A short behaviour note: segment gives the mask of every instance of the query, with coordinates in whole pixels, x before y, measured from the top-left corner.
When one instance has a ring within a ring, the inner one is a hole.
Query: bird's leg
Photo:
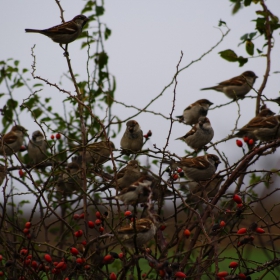
[[[65,45],[65,49],[62,45],[63,44],[59,44],[60,46],[64,51],[64,56],[69,56],[68,49],[68,44]]]

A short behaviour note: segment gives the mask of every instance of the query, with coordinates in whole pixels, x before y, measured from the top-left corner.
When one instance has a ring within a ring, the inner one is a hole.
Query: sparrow
[[[115,149],[113,142],[104,140],[104,141],[97,142],[90,144],[86,145],[86,150],[85,159],[87,164],[93,163],[95,165],[100,165],[104,163],[109,160],[110,160],[110,156],[111,154]],[[81,167],[82,163],[82,157],[83,153],[82,148],[81,146],[75,146],[77,147],[73,148],[78,150],[80,155],[75,159],[75,162],[79,164]]]
[[[120,190],[121,190],[129,186],[133,183],[137,181],[142,175],[139,165],[137,160],[130,160],[127,165],[118,172],[117,177],[117,183],[113,185],[117,185]]]
[[[214,133],[214,131],[208,118],[206,117],[200,117],[198,123],[192,127],[192,129],[185,135],[176,139],[177,140],[181,140],[183,141],[197,152],[200,150],[213,139]]]
[[[169,161],[163,160],[163,163],[167,163],[171,164],[172,168],[174,168],[181,167],[188,178],[193,181],[202,181],[209,180],[213,175],[215,173],[218,166],[221,163],[217,155],[211,154],[205,154],[207,155],[191,158],[183,158],[179,161]]]
[[[211,89],[215,90],[219,92],[223,92],[227,97],[232,99],[235,100],[239,98],[244,98],[246,94],[250,91],[257,77],[254,72],[250,71],[246,71],[239,76],[234,77],[228,80],[224,81],[220,83],[216,86],[204,88],[200,89],[203,90],[211,90]]]
[[[49,37],[50,38],[55,42],[60,44],[61,45],[70,43],[77,39],[80,35],[82,31],[82,29],[88,20],[87,16],[81,15],[76,15],[72,20],[53,27],[46,29],[41,30],[35,29],[26,29],[24,30],[28,33],[39,33]]]
[[[1,164],[0,165],[0,186],[1,186],[3,182],[6,177],[7,173],[7,169],[6,166],[5,166]]]
[[[129,186],[125,188],[117,195],[113,197],[109,197],[107,198],[108,200],[113,199],[121,200],[126,205],[137,205],[138,203],[142,203],[147,202],[147,200],[151,192],[151,191],[150,187],[153,181],[149,176],[142,176],[141,178]],[[141,200],[139,199],[141,194]]]
[[[123,153],[127,154],[139,152],[141,149],[143,145],[143,133],[138,122],[134,120],[131,120],[126,123],[126,130],[121,140],[120,144],[122,149],[123,149]]]
[[[67,165],[66,171],[61,177],[58,181],[58,182],[57,186],[59,191],[61,191],[64,195],[69,196],[71,196],[74,191],[80,191],[82,186],[81,171],[80,167],[76,162],[72,162]]]
[[[9,156],[13,154],[13,153],[17,153],[20,149],[23,143],[23,139],[25,134],[26,134],[27,130],[23,127],[19,125],[16,125],[12,127],[11,131],[4,135],[0,141],[0,154],[3,155]]]
[[[38,164],[48,158],[47,153],[47,143],[41,131],[37,130],[38,131],[33,132],[32,136],[32,140],[31,138],[28,145],[28,153],[29,157],[32,161],[34,165]]]
[[[256,121],[248,126],[244,128],[242,128],[242,134],[244,135],[248,135],[254,139],[256,139],[262,141],[267,141],[274,140],[280,137],[280,115],[275,115],[277,116],[271,116],[264,119],[260,119],[259,121]]]
[[[118,236],[121,240],[124,245],[131,248],[134,248],[136,243],[137,247],[141,247],[147,243],[152,239],[154,238],[157,229],[156,222],[152,217],[148,217],[146,218],[142,218],[138,220],[135,220],[135,225],[134,227],[134,222],[132,222],[128,225],[122,227],[117,230]],[[134,239],[136,233],[136,242],[135,241]]]
[[[262,109],[257,116],[253,118],[234,135],[234,137],[242,137],[246,136],[251,139],[256,140],[258,140],[257,139],[253,133],[250,133],[251,128],[255,126],[255,124],[259,123],[267,118],[275,115],[276,114],[269,109],[267,108]]]
[[[195,102],[187,107],[183,112],[183,115],[175,117],[179,118],[179,122],[183,122],[188,125],[192,125],[197,123],[199,118],[207,115],[209,107],[213,104],[213,103],[206,99],[200,99]]]

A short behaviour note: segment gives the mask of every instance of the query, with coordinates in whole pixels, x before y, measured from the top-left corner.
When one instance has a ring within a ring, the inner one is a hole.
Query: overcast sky
[[[159,94],[172,79],[182,51],[184,55],[180,67],[181,68],[198,58],[221,39],[221,31],[217,28],[219,20],[225,21],[231,30],[220,46],[200,61],[179,74],[174,115],[180,115],[185,107],[198,99],[207,98],[216,105],[230,101],[224,94],[213,91],[200,91],[201,88],[215,85],[219,82],[240,74],[247,70],[253,70],[259,77],[254,86],[258,89],[265,71],[266,58],[253,58],[241,69],[237,63],[230,63],[219,57],[218,52],[227,49],[233,49],[239,55],[248,57],[243,45],[239,46],[241,36],[254,31],[255,23],[251,21],[256,18],[255,11],[261,8],[253,3],[250,8],[245,8],[233,16],[231,2],[224,0],[205,0],[195,1],[179,0],[175,1],[159,0],[150,1],[109,0],[105,2],[105,14],[101,19],[112,31],[112,36],[105,43],[105,48],[109,56],[109,71],[116,77],[117,87],[115,95],[116,100],[142,108],[153,98]],[[44,29],[60,23],[60,12],[55,1],[30,1],[2,1],[0,13],[2,24],[1,61],[11,57],[20,60],[22,67],[30,68],[32,63],[31,48],[36,43],[36,74],[54,83],[61,81],[62,74],[67,72],[67,64],[60,47],[45,36],[38,34],[26,34],[24,28]],[[210,111],[208,115],[215,132],[214,142],[228,135],[234,126],[237,114],[237,104]],[[153,135],[147,145],[152,148],[154,143],[162,149],[167,137],[169,122],[160,117],[145,113],[136,118],[145,133],[151,128]],[[279,75],[272,73],[280,70],[280,57],[279,30],[275,34],[275,46],[272,51],[271,75],[264,93],[269,99],[279,96]],[[82,79],[86,79],[86,49],[80,50],[81,40],[69,44],[69,51],[74,72],[79,74]],[[175,123],[170,139],[169,150],[183,156],[184,150],[188,148],[185,143],[173,140],[187,133],[191,127]],[[174,84],[148,109],[168,115],[171,110]],[[255,103],[252,99],[240,100],[241,116],[238,127],[242,126],[254,117]],[[61,0],[61,4],[65,11],[64,17],[68,21],[81,12],[85,1],[77,1]],[[235,139],[217,146],[228,155],[232,163],[242,156],[242,150],[235,146]],[[40,94],[54,97],[54,106],[59,112],[65,95],[46,85]],[[113,113],[121,119],[126,119],[136,111],[125,109],[119,105],[113,105]],[[280,17],[280,1],[268,0],[266,4],[270,10]],[[15,93],[15,98],[21,101],[30,94],[23,88]],[[276,168],[279,168],[279,156],[272,161],[268,157],[261,160],[264,167],[268,161]],[[29,118],[23,122],[30,133],[38,128]],[[64,79],[63,87],[74,92],[73,86]],[[268,105],[274,112],[279,113],[278,105],[270,102]],[[260,39],[255,42],[257,48],[262,49],[263,41]],[[114,142],[118,148],[120,136]],[[89,32],[95,27],[91,25]],[[251,90],[250,95],[255,95]],[[211,148],[208,152],[214,152]],[[221,164],[220,169],[225,168]],[[227,30],[222,28],[223,33]]]

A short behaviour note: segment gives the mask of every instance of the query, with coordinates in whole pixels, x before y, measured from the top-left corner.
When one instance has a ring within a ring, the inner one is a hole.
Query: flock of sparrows
[[[159,195],[160,191],[156,192],[155,185],[161,186],[154,178],[142,172],[137,160],[131,160],[117,175],[117,180],[110,183],[119,191],[117,195],[108,199],[116,199],[122,201],[127,205],[135,205],[140,202],[146,202],[154,196]],[[115,149],[114,143],[110,141],[100,141],[86,146],[85,158],[83,159],[83,147],[75,147],[71,150],[78,152],[78,156],[74,157],[72,162],[67,165],[66,171],[58,181],[58,188],[64,191],[65,195],[71,195],[74,190],[79,190],[82,184],[81,165],[83,160],[88,164],[101,165],[110,159]],[[213,138],[214,131],[207,116],[209,108],[213,103],[206,99],[200,99],[186,108],[181,116],[178,116],[179,121],[192,126],[191,130],[186,134],[178,139],[183,140],[186,144],[197,152],[204,148]],[[183,169],[185,175],[189,180],[197,182],[210,180],[215,173],[220,161],[219,157],[213,154],[208,154],[192,158],[184,157],[179,160],[164,160],[163,162],[171,165],[174,169],[179,167]],[[255,140],[268,141],[280,137],[280,116],[276,116],[268,109],[264,109],[246,125],[239,130],[234,136],[239,137],[247,136]],[[25,29],[26,32],[40,33],[51,38],[54,42],[67,45],[78,38],[88,20],[85,15],[78,15],[70,21],[44,30],[30,29]],[[118,233],[122,236],[127,246],[134,246],[134,235],[137,231],[136,241],[139,247],[151,240],[156,232],[156,219],[151,215],[147,216],[119,229]],[[257,77],[253,71],[247,71],[238,76],[222,82],[213,87],[204,88],[201,90],[215,90],[223,93],[232,100],[243,98],[252,88]],[[126,130],[121,139],[120,145],[124,154],[136,154],[141,151],[143,144],[143,133],[137,120],[131,120],[126,123]],[[1,137],[0,155],[9,156],[20,151],[27,130],[19,125],[15,125],[10,132]],[[28,153],[33,165],[37,165],[48,160],[48,144],[42,132],[38,130],[33,133],[28,145]],[[8,174],[5,166],[0,165],[0,184]]]

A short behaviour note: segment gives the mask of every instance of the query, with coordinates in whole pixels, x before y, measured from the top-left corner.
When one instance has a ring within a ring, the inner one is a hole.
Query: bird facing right
[[[41,131],[37,130],[38,131],[33,132],[32,136],[32,140],[31,138],[28,145],[28,155],[34,165],[38,164],[46,159],[47,159],[47,143]]]
[[[240,98],[244,98],[247,93],[251,90],[257,77],[253,71],[247,71],[238,76],[234,77],[228,80],[221,82],[216,86],[204,88],[200,89],[203,90],[215,90],[219,92],[223,92],[227,97],[232,99],[235,100]]]
[[[82,32],[82,29],[88,20],[87,16],[81,15],[76,15],[72,20],[53,27],[46,29],[41,30],[35,29],[26,29],[24,30],[28,33],[39,33],[49,37],[50,38],[55,42],[61,44],[67,44],[72,42],[78,38]]]
[[[12,127],[11,131],[4,135],[0,141],[0,154],[3,155],[9,156],[19,151],[23,143],[24,134],[25,136],[27,131],[24,127],[23,127],[19,125],[16,125]]]

